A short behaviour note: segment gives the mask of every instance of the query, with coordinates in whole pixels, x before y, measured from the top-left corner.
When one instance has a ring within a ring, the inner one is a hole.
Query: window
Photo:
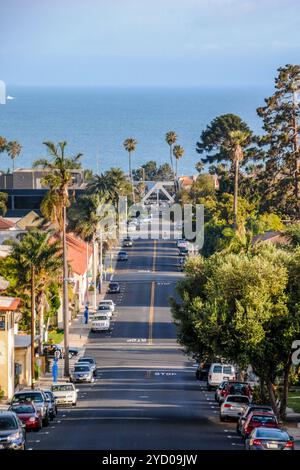
[[[5,317],[6,319],[5,315],[1,315],[0,318],[0,330],[5,330],[6,328],[5,321]]]

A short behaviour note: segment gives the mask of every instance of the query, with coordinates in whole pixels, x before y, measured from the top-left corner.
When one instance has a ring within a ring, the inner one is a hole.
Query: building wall
[[[5,330],[0,330],[0,386],[4,393],[5,397],[9,398],[13,395],[14,391],[14,332],[13,313],[7,312],[6,313],[0,312],[0,316],[5,315],[6,321]]]
[[[19,384],[21,388],[27,386],[31,385],[31,352],[30,347],[26,347],[22,348],[15,348],[15,364],[20,364],[22,369],[19,378]]]

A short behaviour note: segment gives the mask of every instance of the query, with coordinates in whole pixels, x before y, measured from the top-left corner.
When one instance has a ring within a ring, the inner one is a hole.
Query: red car
[[[241,432],[243,438],[246,440],[254,429],[259,427],[272,428],[279,428],[279,424],[277,419],[273,412],[251,412],[243,425]]]
[[[242,395],[247,396],[251,401],[252,395],[252,390],[250,386],[247,382],[229,381],[227,381],[224,387],[220,396],[220,400],[218,400],[222,403],[228,395]]]
[[[30,402],[23,402],[21,403],[15,403],[9,407],[9,411],[15,412],[19,419],[24,423],[26,427],[26,431],[32,430],[37,432],[37,431],[41,430],[42,426],[42,418],[40,414],[35,407],[34,403]]]

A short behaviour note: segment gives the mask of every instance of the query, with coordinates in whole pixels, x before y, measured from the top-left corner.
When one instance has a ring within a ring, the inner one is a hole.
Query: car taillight
[[[253,440],[253,445],[261,445],[262,444],[261,441],[262,440],[256,439]]]
[[[285,448],[293,448],[294,446],[294,442],[292,441],[288,441],[285,446]]]
[[[230,408],[233,406],[230,404],[226,404],[225,403],[224,408]]]

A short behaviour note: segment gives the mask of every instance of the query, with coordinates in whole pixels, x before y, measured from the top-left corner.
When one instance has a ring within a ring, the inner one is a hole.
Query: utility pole
[[[31,268],[31,389],[35,389],[35,267],[32,263]]]
[[[103,274],[103,240],[102,227],[100,230],[100,257],[99,274],[99,287],[100,287],[99,291],[100,295],[102,292]]]
[[[63,208],[63,313],[64,335],[64,373],[65,377],[69,377],[69,317],[68,294],[68,274],[67,253],[66,230],[66,205]]]

